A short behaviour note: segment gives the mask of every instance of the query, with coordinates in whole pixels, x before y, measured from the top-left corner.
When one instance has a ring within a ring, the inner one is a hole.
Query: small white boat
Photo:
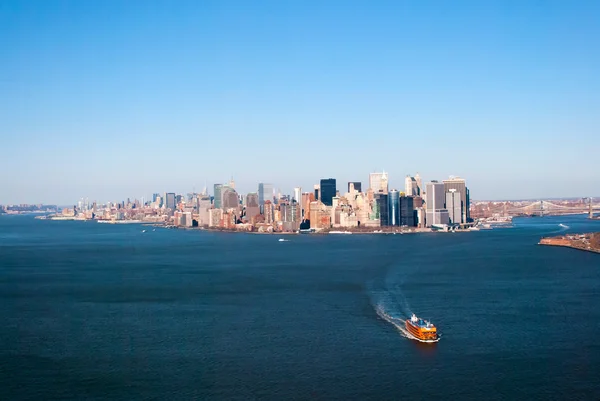
[[[142,230],[142,233],[145,233],[146,231],[147,230]]]
[[[288,240],[281,238],[277,241],[282,242],[287,242]]]
[[[560,223],[559,226],[563,228],[567,228],[566,229],[570,228],[570,227],[564,224]]]

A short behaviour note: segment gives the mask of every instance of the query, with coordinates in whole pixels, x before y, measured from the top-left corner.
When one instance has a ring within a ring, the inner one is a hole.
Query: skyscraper
[[[265,183],[259,183],[258,191],[259,203],[260,207],[261,205],[262,207],[267,200],[273,202],[273,195],[274,189],[273,184]]]
[[[400,226],[400,212],[399,197],[399,193],[396,189],[391,189],[388,194],[389,202],[389,226]]]
[[[302,188],[300,187],[296,187],[295,186],[294,191],[293,199],[297,201],[297,202],[301,202],[302,190]]]
[[[214,206],[216,209],[220,209],[222,205],[222,193],[223,185],[221,184],[214,184]]]
[[[430,181],[432,182],[426,184],[426,223],[428,227],[434,224],[448,224],[448,213],[444,206],[445,206],[445,197],[444,184],[434,180]]]
[[[225,210],[238,208],[239,204],[239,200],[237,192],[232,188],[227,187],[223,189],[222,194],[222,208]]]
[[[354,184],[354,187],[355,191],[360,192],[362,192],[361,183],[362,182],[348,182],[348,192],[350,192],[350,188],[351,184]]]
[[[459,222],[465,223],[470,221],[470,207],[469,192],[466,183],[465,179],[458,177],[451,176],[448,180],[443,180],[444,187],[444,191],[449,193],[450,189],[456,189],[456,192],[460,193],[461,221]]]
[[[415,177],[408,175],[405,178],[405,192],[406,196],[421,196],[423,192],[421,186],[421,179],[418,173]]]
[[[330,178],[326,179],[320,179],[320,197],[322,203],[328,206],[332,206],[332,200],[336,195],[336,179]]]
[[[175,193],[166,193],[165,200],[166,208],[168,209],[175,210],[176,204],[176,197]]]
[[[369,186],[373,191],[375,193],[381,192],[386,193],[388,192],[388,175],[385,171],[380,173],[370,173],[369,180]]]
[[[415,217],[414,198],[412,197],[402,196],[404,197],[400,197],[399,203],[400,215],[400,225],[405,226],[412,227],[416,225]]]
[[[375,201],[377,205],[379,212],[380,226],[389,226],[389,206],[388,195],[384,193],[380,192],[380,193],[375,194]]]
[[[446,192],[446,197],[445,208],[448,210],[450,223],[453,224],[461,224],[462,215],[461,204],[460,193],[455,190],[457,189],[450,189],[449,192]]]

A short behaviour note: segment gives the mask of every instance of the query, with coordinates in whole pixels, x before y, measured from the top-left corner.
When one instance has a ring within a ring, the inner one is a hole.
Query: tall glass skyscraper
[[[388,194],[381,193],[377,193],[375,196],[375,200],[377,204],[379,210],[380,224],[382,226],[389,226],[389,211]]]
[[[259,183],[258,192],[259,201],[259,205],[262,206],[264,205],[265,201],[269,200],[273,203],[273,184],[265,183]]]
[[[327,179],[320,179],[320,197],[322,203],[328,206],[332,206],[332,200],[336,195],[336,179],[331,178]]]
[[[399,193],[396,189],[391,189],[388,194],[389,202],[389,226],[400,226],[400,216]]]
[[[221,184],[214,184],[214,205],[215,209],[220,209],[222,205],[222,191],[223,185]]]
[[[402,196],[404,197],[400,197],[399,203],[400,215],[400,225],[405,226],[412,227],[416,225],[415,213],[414,204],[414,198],[412,197]]]

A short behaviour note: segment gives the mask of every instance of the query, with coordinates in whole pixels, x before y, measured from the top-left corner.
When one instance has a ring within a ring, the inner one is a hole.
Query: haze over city
[[[366,181],[370,172],[389,171],[390,188],[402,189],[405,176],[419,172],[426,181],[455,175],[468,178],[473,199],[507,199],[599,196],[600,176],[598,172],[600,89],[600,51],[594,39],[600,35],[598,2],[377,2],[229,2],[7,1],[0,6],[0,73],[3,77],[0,94],[0,128],[2,156],[0,160],[0,203],[39,203],[71,204],[82,197],[103,201],[149,196],[156,192],[193,192],[234,177],[240,193],[255,191],[259,182],[270,182],[287,195],[296,187],[310,188],[323,177],[335,177],[339,182]]]

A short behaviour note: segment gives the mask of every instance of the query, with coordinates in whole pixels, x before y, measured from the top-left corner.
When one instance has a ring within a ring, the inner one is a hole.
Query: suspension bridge
[[[516,206],[511,202],[505,202],[494,205],[491,209],[495,209],[494,212],[506,216],[521,216],[525,215],[532,216],[557,215],[580,214],[588,214],[591,219],[596,213],[600,213],[600,204],[594,204],[592,198],[583,198],[588,200],[587,204],[583,202],[571,204],[558,204],[554,202],[543,200],[533,201],[529,204]]]

